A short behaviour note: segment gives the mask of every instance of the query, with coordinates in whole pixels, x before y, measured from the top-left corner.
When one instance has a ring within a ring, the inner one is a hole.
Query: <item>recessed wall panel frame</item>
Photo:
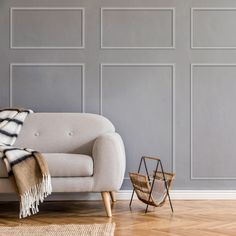
[[[85,47],[85,8],[77,7],[11,7],[10,10],[10,48],[13,49],[84,49]],[[81,37],[82,42],[80,43],[83,45],[79,46],[33,46],[15,46],[13,45],[14,37],[13,30],[14,26],[13,21],[14,23],[14,11],[18,11],[17,10],[36,11],[40,10],[51,11],[65,10],[68,11],[81,11],[82,16],[81,29],[82,39]]]
[[[205,50],[218,49],[236,49],[236,43],[235,46],[194,46],[194,12],[199,11],[236,11],[236,8],[232,7],[233,8],[228,8],[224,7],[220,8],[197,8],[193,7],[195,8],[191,8],[190,17],[190,41],[191,49],[207,49]]]
[[[82,68],[81,87],[81,112],[85,113],[85,64],[83,63],[11,63],[10,66],[9,85],[9,107],[13,107],[13,68],[19,66],[30,66],[34,67],[36,66],[40,66],[51,67],[49,66],[58,67],[80,67]]]
[[[193,68],[196,67],[235,67],[236,70],[236,64],[209,64],[193,63],[191,64],[190,81],[190,101],[191,99],[190,106],[190,176],[191,174],[190,179],[193,180],[236,180],[236,176],[234,177],[216,177],[206,176],[202,177],[196,176],[193,175],[193,161],[194,157],[193,152],[194,147],[193,144],[194,137],[193,124],[194,119],[193,108],[194,105],[193,100],[193,79],[194,81],[193,74]]]
[[[168,8],[161,8],[152,7],[154,8],[148,7],[149,8],[145,7],[141,8],[142,7],[103,7],[101,8],[100,17],[100,48],[103,49],[175,49],[175,24],[176,26],[175,17],[175,8],[170,7]],[[103,33],[103,15],[104,11],[108,11],[110,10],[124,11],[129,10],[140,11],[144,10],[155,11],[163,11],[170,10],[172,13],[172,37],[171,42],[172,40],[172,45],[170,46],[164,47],[166,46],[140,46],[142,47],[134,46],[104,46],[103,39],[104,38]]]
[[[103,98],[102,100],[103,92],[103,71],[104,67],[169,67],[172,69],[171,82],[171,89],[170,87],[171,93],[171,148],[172,146],[171,154],[172,168],[172,172],[176,172],[176,168],[175,149],[175,64],[173,63],[162,64],[160,63],[149,63],[144,64],[134,63],[136,64],[128,63],[101,63],[100,66],[99,87],[99,105],[100,103],[99,114],[103,116]],[[124,179],[129,179],[129,177],[125,177]]]

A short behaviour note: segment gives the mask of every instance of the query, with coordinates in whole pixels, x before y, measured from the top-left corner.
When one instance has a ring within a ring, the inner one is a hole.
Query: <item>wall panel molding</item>
[[[84,49],[85,47],[85,8],[75,7],[11,7],[10,10],[10,48],[13,49]],[[81,46],[15,46],[13,42],[14,40],[14,36],[13,32],[14,26],[14,12],[17,11],[21,11],[19,10],[32,11],[41,11],[39,10],[46,11],[81,11],[82,20],[81,25],[81,32],[82,36],[81,41]]]
[[[175,27],[176,23],[175,16],[175,8],[158,8],[154,7],[152,8],[142,7],[144,8],[136,7],[103,7],[101,8],[100,17],[100,48],[103,49],[175,49]],[[164,11],[168,10],[172,12],[172,22],[171,29],[172,33],[171,37],[171,44],[173,45],[169,46],[165,47],[166,46],[105,46],[104,43],[104,34],[103,25],[104,21],[103,18],[104,11],[124,11],[128,10],[139,11],[145,10],[150,11]]]
[[[85,112],[85,64],[83,63],[10,63],[10,67],[9,86],[9,105],[11,108],[14,104],[13,103],[13,68],[19,66],[33,66],[33,67],[37,66],[41,66],[50,67],[50,66],[57,67],[81,67],[82,69],[81,89],[81,112]]]
[[[194,117],[193,110],[193,105],[194,107],[193,100],[193,79],[194,81],[193,74],[193,68],[196,67],[235,67],[236,70],[236,64],[210,64],[192,63],[191,66],[190,85],[190,100],[191,98],[190,107],[190,124],[191,122],[190,129],[190,170],[191,180],[236,180],[236,176],[234,177],[215,177],[207,176],[203,177],[195,176],[193,174],[193,158],[194,160],[193,149],[194,132],[193,129],[193,115]]]
[[[222,8],[203,8],[205,7],[199,8],[194,8],[196,7],[192,8],[191,7],[190,20],[190,41],[191,49],[225,49],[236,49],[236,44],[235,42],[235,46],[194,46],[194,12],[201,11],[236,11],[236,8],[232,7],[233,8],[220,7]]]
[[[171,89],[170,87],[171,93],[171,141],[172,151],[171,149],[172,172],[176,172],[176,168],[175,149],[175,101],[175,64],[171,63],[167,64],[161,64],[159,63],[155,64],[149,63],[144,64],[140,64],[134,63],[136,64],[120,63],[101,63],[100,66],[99,87],[99,105],[100,103],[99,114],[103,116],[103,97],[102,99],[103,93],[103,68],[106,67],[156,67],[169,67],[172,69],[171,84]],[[124,179],[128,179],[130,178],[126,175]]]

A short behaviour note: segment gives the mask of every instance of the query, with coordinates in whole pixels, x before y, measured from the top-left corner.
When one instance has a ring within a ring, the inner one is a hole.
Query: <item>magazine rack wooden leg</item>
[[[131,181],[134,187],[129,205],[131,209],[131,207],[135,190],[137,195],[140,200],[147,204],[146,208],[145,213],[147,213],[149,205],[155,206],[155,207],[163,205],[167,196],[170,206],[171,210],[173,213],[173,208],[169,192],[169,189],[174,178],[175,174],[171,173],[164,172],[163,166],[161,161],[159,158],[155,157],[151,157],[143,156],[140,161],[138,171],[137,173],[129,173],[130,175]],[[165,191],[161,197],[157,203],[157,201],[153,196],[153,190],[155,183],[155,181],[160,181],[160,182],[165,190]],[[156,161],[156,166],[151,180],[148,170],[146,162],[147,159]],[[142,163],[144,163],[144,167],[146,174],[147,175],[144,175],[140,174]],[[160,171],[158,171],[159,165],[160,167]]]

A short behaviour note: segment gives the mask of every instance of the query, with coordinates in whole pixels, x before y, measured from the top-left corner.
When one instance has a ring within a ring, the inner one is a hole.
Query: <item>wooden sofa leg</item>
[[[112,192],[109,192],[111,197],[111,199],[113,203],[116,202],[116,196],[114,191],[110,191]]]
[[[103,200],[106,211],[108,217],[112,217],[111,208],[110,199],[109,192],[101,192],[101,193]]]

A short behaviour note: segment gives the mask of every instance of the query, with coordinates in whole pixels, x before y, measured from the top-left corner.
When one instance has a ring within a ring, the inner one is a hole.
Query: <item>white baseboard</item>
[[[171,195],[172,199],[179,200],[221,200],[236,200],[236,190],[173,190],[172,192],[171,190]]]
[[[236,200],[236,190],[173,190],[169,192],[172,200],[219,200]],[[131,190],[122,190],[117,193],[117,199],[123,200],[127,200],[131,198],[132,192]],[[137,200],[136,196],[135,197]]]
[[[236,190],[172,190],[171,192],[170,190],[171,199],[174,200],[236,200]],[[60,201],[64,200],[68,201],[72,200],[101,200],[101,196],[100,193],[54,193],[46,199],[49,201]],[[121,190],[115,195],[117,196],[117,200],[130,200],[132,194],[132,190]],[[0,194],[0,201],[17,201],[16,195],[14,194]],[[136,195],[134,195],[134,199],[137,199]]]

